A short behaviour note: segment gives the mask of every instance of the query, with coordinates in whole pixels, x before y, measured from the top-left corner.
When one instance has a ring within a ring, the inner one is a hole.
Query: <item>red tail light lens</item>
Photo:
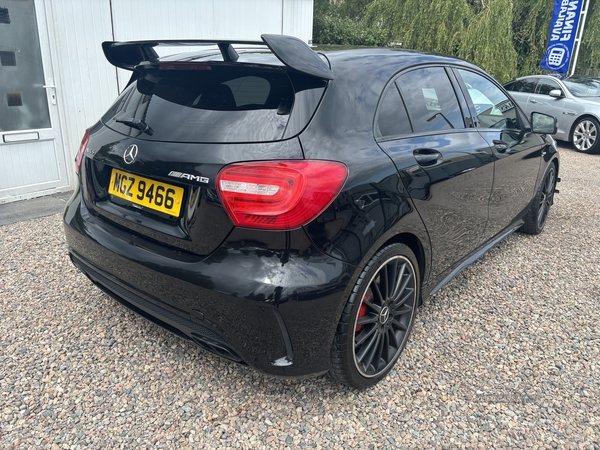
[[[75,161],[75,170],[77,175],[79,175],[80,171],[81,164],[83,159],[84,153],[89,141],[89,138],[90,134],[89,129],[87,129],[81,142],[80,147],[76,156]]]
[[[300,161],[275,161],[240,163],[225,166],[217,176],[217,189],[221,200],[229,216],[236,226],[251,228],[273,230],[290,230],[306,225],[326,209],[340,192],[348,175],[348,169],[344,164],[330,161],[310,160]]]

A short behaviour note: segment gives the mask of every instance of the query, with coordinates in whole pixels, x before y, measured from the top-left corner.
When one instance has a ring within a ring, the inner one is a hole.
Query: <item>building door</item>
[[[1,0],[0,5],[0,203],[51,193],[69,185],[61,136],[56,96],[49,49],[44,5],[42,1],[26,0]]]

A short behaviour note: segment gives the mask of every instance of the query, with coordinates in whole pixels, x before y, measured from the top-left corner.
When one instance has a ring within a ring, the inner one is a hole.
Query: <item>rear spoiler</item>
[[[102,43],[102,48],[107,59],[112,65],[123,69],[132,70],[142,62],[156,62],[159,58],[154,47],[184,46],[217,45],[225,62],[236,62],[239,57],[232,44],[267,46],[278,59],[287,67],[302,73],[326,80],[333,80],[334,76],[330,68],[306,43],[299,39],[291,36],[270,34],[263,34],[260,41],[230,40],[175,40],[133,41],[121,42],[107,41]]]

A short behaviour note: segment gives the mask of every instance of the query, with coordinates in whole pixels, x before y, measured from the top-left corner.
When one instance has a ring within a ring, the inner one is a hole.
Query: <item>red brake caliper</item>
[[[369,300],[366,294],[365,294],[362,300],[359,311],[358,315],[358,319],[359,319],[365,316],[367,312],[367,306],[363,303],[368,301],[370,301]],[[363,325],[357,325],[355,329],[355,333],[358,333],[363,327]]]

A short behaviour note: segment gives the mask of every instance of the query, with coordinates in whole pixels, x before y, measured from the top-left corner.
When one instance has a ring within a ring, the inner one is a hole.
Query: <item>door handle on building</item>
[[[53,90],[49,92],[51,104],[56,105],[56,86],[52,84],[52,83],[51,79],[48,85],[45,85],[41,86],[45,89],[51,89]]]

